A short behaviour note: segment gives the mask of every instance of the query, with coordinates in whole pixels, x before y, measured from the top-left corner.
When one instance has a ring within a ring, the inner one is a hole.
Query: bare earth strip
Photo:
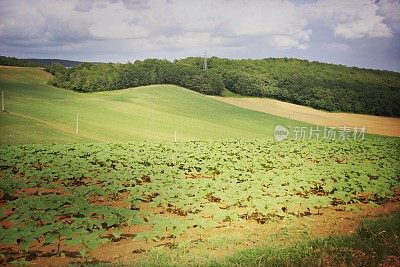
[[[318,125],[340,127],[340,126],[361,127],[365,126],[368,133],[399,137],[400,137],[400,118],[385,117],[346,113],[335,113],[327,112],[303,106],[266,98],[248,98],[220,97],[212,96],[212,98],[234,105],[244,108],[257,111],[284,117],[290,117],[292,119]]]

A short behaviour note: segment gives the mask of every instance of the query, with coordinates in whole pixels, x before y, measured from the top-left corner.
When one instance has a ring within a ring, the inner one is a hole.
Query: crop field
[[[5,111],[0,113],[0,265],[34,264],[40,266],[64,266],[70,264],[161,266],[210,265],[214,266],[307,265],[377,265],[383,262],[393,266],[400,257],[399,223],[400,179],[400,138],[367,134],[364,139],[329,140],[324,138],[296,140],[290,136],[280,143],[273,140],[273,130],[276,125],[310,127],[308,123],[230,105],[184,88],[171,85],[157,85],[105,92],[79,93],[48,86],[49,73],[35,68],[0,67],[0,87],[5,93]],[[398,214],[383,221],[364,222],[363,219],[389,214]],[[79,113],[79,133],[76,133],[76,117]]]
[[[37,260],[44,255],[62,255],[70,261],[108,261],[100,257],[96,259],[96,251],[110,243],[131,241],[140,253],[162,244],[172,250],[180,244],[210,238],[210,233],[247,222],[262,225],[290,218],[300,219],[318,215],[333,207],[357,211],[360,205],[379,205],[391,199],[400,187],[400,143],[397,139],[373,138],[369,140],[348,142],[334,141],[287,141],[279,143],[268,140],[239,140],[182,142],[176,144],[169,142],[139,142],[102,144],[60,145],[31,145],[2,147],[0,156],[2,204],[1,209],[1,249],[9,262],[27,256]]]

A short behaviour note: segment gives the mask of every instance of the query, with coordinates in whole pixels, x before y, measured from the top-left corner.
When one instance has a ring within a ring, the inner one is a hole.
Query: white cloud
[[[392,35],[391,29],[386,25],[382,16],[378,14],[379,7],[372,1],[368,0],[352,0],[354,1],[338,0],[334,1],[330,0],[318,0],[317,2],[303,6],[305,16],[307,16],[312,20],[316,20],[331,26],[335,36],[347,39],[354,39],[368,37],[391,37]]]
[[[352,39],[366,37],[389,37],[393,35],[390,29],[383,21],[383,17],[376,14],[378,7],[375,5],[370,4],[368,5],[363,5],[360,10],[357,10],[354,17],[351,17],[353,21],[345,23],[340,23],[336,25],[334,29],[335,35],[345,37],[343,38]]]
[[[308,31],[300,31],[299,33],[291,35],[277,35],[273,37],[272,37],[271,41],[277,49],[287,49],[296,48],[304,50],[309,48],[309,44],[310,36],[312,32],[311,30],[306,30]]]
[[[173,5],[166,2],[160,1],[142,13],[142,17],[146,22],[146,26],[156,32],[161,28],[170,29],[176,29],[176,33],[172,33],[167,40],[170,41],[175,39],[177,43],[181,44],[194,45],[193,40],[189,40],[188,36],[194,36],[194,40],[199,40],[199,45],[226,45],[234,39],[238,39],[245,41],[246,37],[252,40],[257,39],[260,45],[269,46],[286,49],[293,48],[303,49],[308,46],[309,36],[311,32],[307,27],[307,21],[299,16],[298,10],[294,4],[288,1],[273,0],[269,1],[252,1],[250,5],[248,1],[238,0],[240,1],[175,1]],[[287,40],[292,40],[291,45]]]
[[[7,3],[13,8],[12,12],[1,12],[4,17],[1,22],[1,35],[5,38],[14,37],[30,39],[39,37],[51,39],[53,35],[60,33],[65,30],[70,36],[65,39],[72,40],[72,36],[85,36],[89,39],[146,39],[151,43],[158,44],[162,50],[163,45],[170,47],[175,43],[177,48],[184,46],[212,46],[228,44],[233,39],[240,39],[244,42],[246,36],[257,37],[260,45],[271,46],[281,49],[304,49],[308,47],[309,37],[311,33],[307,26],[307,20],[299,16],[299,10],[294,4],[288,1],[275,0],[267,1],[255,0],[250,3],[244,0],[230,1],[189,1],[185,0],[169,1],[160,0],[144,1],[105,0],[94,3],[85,0],[73,1],[63,1],[50,0],[34,3],[27,1],[21,5],[11,2]],[[10,23],[10,18],[16,18],[15,23]],[[18,11],[21,6],[25,7],[23,11]],[[8,31],[14,35],[4,34]]]
[[[321,44],[327,52],[351,50],[350,43],[358,39],[362,42],[364,38],[380,38],[388,40],[400,30],[400,0],[382,0],[378,2],[370,0],[320,0],[297,4],[288,0],[203,0],[100,0],[96,1],[82,0],[22,0],[18,1],[0,0],[0,52],[9,54],[13,51],[23,51],[24,55],[32,51],[51,51],[55,54],[68,50],[72,55],[75,48],[76,53],[96,56],[98,61],[102,54],[106,58],[124,58],[128,60],[141,56],[175,57],[199,54],[206,48],[212,54],[214,50],[221,55],[236,57],[258,56],[260,57],[277,55],[282,56],[299,54],[300,56]]]
[[[378,13],[384,17],[384,20],[393,31],[400,31],[400,1],[398,0],[381,0],[376,4],[380,7]]]
[[[89,30],[92,35],[96,38],[105,39],[133,39],[144,38],[148,36],[148,31],[144,28],[130,21],[135,14],[130,10],[125,8],[125,4],[124,6],[123,3],[115,3],[113,4],[108,4],[104,6],[100,7],[96,7],[91,10],[90,17]]]
[[[209,33],[201,33],[191,32],[186,34],[171,37],[167,37],[163,35],[157,38],[156,39],[156,43],[170,47],[184,48],[188,46],[193,47],[203,48],[208,46],[212,46],[222,44],[223,38],[213,36]]]

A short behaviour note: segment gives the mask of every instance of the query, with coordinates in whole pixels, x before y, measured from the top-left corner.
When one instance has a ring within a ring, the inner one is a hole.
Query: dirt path
[[[346,113],[331,113],[303,106],[266,98],[245,98],[221,97],[211,96],[211,97],[220,101],[248,109],[285,117],[290,117],[292,119],[318,125],[331,126],[339,127],[340,126],[361,127],[366,126],[366,132],[377,134],[400,137],[400,118],[385,117]]]

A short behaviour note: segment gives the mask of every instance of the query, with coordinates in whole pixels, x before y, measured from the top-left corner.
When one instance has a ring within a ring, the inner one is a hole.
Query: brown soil
[[[304,122],[317,125],[337,127],[343,126],[358,127],[366,126],[366,132],[376,134],[400,137],[400,118],[367,115],[347,113],[335,113],[327,112],[303,106],[266,98],[247,98],[221,97],[211,96],[211,97],[220,101],[248,109],[285,117]]]
[[[219,227],[209,230],[201,236],[194,231],[188,231],[178,239],[168,238],[161,241],[135,241],[131,239],[137,233],[150,230],[150,225],[137,225],[124,228],[120,239],[115,239],[110,243],[102,245],[89,254],[89,262],[106,262],[121,265],[128,265],[138,261],[145,252],[157,247],[171,248],[171,255],[178,254],[174,249],[178,243],[188,242],[188,246],[184,250],[184,254],[192,256],[201,255],[207,255],[214,258],[222,258],[240,250],[273,243],[277,245],[287,245],[306,238],[324,237],[334,235],[346,235],[354,233],[363,218],[374,218],[400,210],[400,196],[392,201],[376,207],[361,203],[356,205],[360,212],[347,211],[343,205],[321,210],[320,215],[314,214],[300,218],[291,217],[281,220],[269,221],[263,224],[258,223],[254,220],[245,220],[235,223],[226,222]],[[86,260],[80,257],[77,248],[62,245],[63,256],[56,256],[56,245],[43,247],[38,241],[31,249],[28,259],[34,264],[40,266],[63,266],[73,263],[82,263]],[[20,255],[18,245],[7,246],[0,244],[0,254],[7,255],[17,259]],[[389,266],[400,259],[387,258],[383,266]]]

